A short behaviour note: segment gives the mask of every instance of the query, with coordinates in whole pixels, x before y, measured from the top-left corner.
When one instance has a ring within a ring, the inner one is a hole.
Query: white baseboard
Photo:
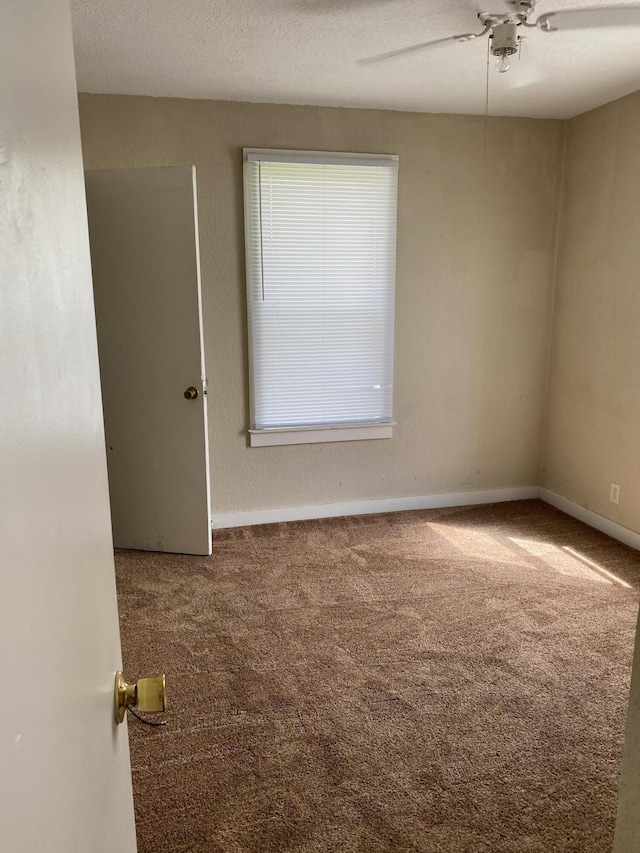
[[[640,550],[640,534],[559,495],[545,488],[540,487],[539,492],[540,499],[550,504],[571,516],[635,549]]]
[[[293,506],[270,509],[234,512],[212,515],[211,529],[217,529],[292,521],[422,509],[477,505],[539,498],[571,516],[635,549],[640,550],[640,534],[577,504],[545,488],[534,486],[394,498],[301,506]]]
[[[263,510],[245,511],[212,515],[211,528],[216,529],[282,522],[400,511],[485,504],[538,498],[540,489],[536,486],[523,487],[417,496],[302,506],[294,506]]]

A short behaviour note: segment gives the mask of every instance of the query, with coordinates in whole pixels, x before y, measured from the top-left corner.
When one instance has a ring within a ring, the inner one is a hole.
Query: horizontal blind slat
[[[248,312],[249,316],[253,424],[255,428],[392,421],[393,329],[394,306],[397,163],[386,160],[383,169],[368,162],[287,162],[267,159],[268,152],[261,152],[258,160],[245,162],[245,198]]]

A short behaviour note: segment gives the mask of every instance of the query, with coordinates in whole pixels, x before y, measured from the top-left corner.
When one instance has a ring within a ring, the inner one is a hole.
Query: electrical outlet
[[[610,495],[610,501],[615,504],[619,504],[620,494],[620,487],[618,483],[611,482]]]

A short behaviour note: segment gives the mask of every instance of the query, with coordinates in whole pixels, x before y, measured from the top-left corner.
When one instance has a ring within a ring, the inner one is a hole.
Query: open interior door
[[[3,853],[135,853],[136,841],[126,725],[115,725],[113,696],[115,672],[121,668],[121,659],[87,227],[69,7],[65,0],[1,0],[0,52],[3,70],[0,79],[0,536],[0,847]]]
[[[625,744],[621,772],[617,818],[613,852],[618,853],[636,853],[640,848],[640,622],[639,620],[636,636],[632,675],[626,725]]]
[[[97,323],[114,542],[117,547],[196,554],[211,554],[206,385],[204,365],[195,178],[195,167],[181,167],[86,171],[86,187]]]

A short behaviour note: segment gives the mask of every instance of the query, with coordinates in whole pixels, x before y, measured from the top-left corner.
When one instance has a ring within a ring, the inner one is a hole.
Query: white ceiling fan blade
[[[536,26],[543,31],[548,32],[587,28],[607,27],[640,26],[640,6],[606,7],[568,10],[548,13],[537,19]]]
[[[457,42],[461,43],[470,41],[487,35],[491,28],[490,24],[485,24],[483,30],[477,33],[463,33],[440,39],[433,40],[426,42],[387,52],[363,59],[357,62],[361,65],[366,65],[416,52],[425,49],[452,42]]]
[[[363,59],[357,61],[359,65],[367,65],[390,59],[447,43],[458,41],[471,37],[475,34],[470,34],[463,36],[452,36],[440,39],[434,40],[387,52]]]
[[[503,14],[514,11],[514,3],[509,0],[492,0],[491,5],[491,11],[497,14]],[[478,13],[487,12],[488,10],[486,0],[475,0],[475,6]]]

